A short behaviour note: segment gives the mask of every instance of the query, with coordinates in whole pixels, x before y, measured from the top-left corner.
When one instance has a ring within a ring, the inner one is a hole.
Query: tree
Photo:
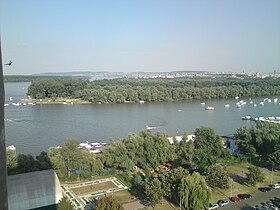
[[[280,166],[280,150],[277,151],[269,155],[267,161],[271,166],[275,168],[279,168]]]
[[[59,202],[57,205],[57,210],[73,210],[74,208],[74,207],[70,201],[65,197],[63,197]]]
[[[14,151],[12,150],[6,150],[7,164],[7,168],[9,176],[10,175],[14,173],[17,168],[17,157]]]
[[[206,176],[206,180],[209,186],[215,188],[213,187],[218,187],[224,189],[229,187],[229,182],[228,173],[225,169],[218,165],[216,165],[208,167],[207,172],[206,170],[207,175]]]
[[[210,191],[208,188],[205,180],[199,173],[195,172],[193,174],[182,178],[178,193],[178,198],[179,196],[182,205],[185,209],[189,209],[196,210],[204,209],[208,206],[211,194],[210,195]]]
[[[251,185],[255,186],[257,182],[263,182],[264,180],[264,176],[263,174],[258,167],[254,166],[248,168],[249,172],[247,175],[247,183]]]
[[[104,197],[98,200],[94,207],[94,210],[124,210],[124,209],[121,205],[117,200],[110,196],[111,197]]]
[[[154,208],[156,204],[160,203],[165,193],[162,187],[161,181],[157,178],[155,178],[152,182],[145,185],[145,193],[149,202],[149,206],[150,205]]]
[[[195,139],[194,143],[195,147],[195,153],[194,160],[196,167],[202,171],[206,169],[208,167],[215,164],[220,156],[224,153],[224,149],[222,145],[222,142],[219,136],[215,133],[213,129],[205,127],[200,127],[202,128],[197,128],[195,132]]]
[[[74,170],[80,167],[81,167],[82,157],[82,150],[78,149],[79,143],[80,142],[74,139],[70,139],[66,141],[61,145],[61,149],[60,150],[62,159],[64,162],[67,172],[68,176],[71,176],[70,171]]]
[[[51,169],[52,167],[50,160],[47,153],[43,151],[43,152],[40,153],[39,156],[36,156],[36,160],[37,160],[39,165],[39,169],[42,170]]]

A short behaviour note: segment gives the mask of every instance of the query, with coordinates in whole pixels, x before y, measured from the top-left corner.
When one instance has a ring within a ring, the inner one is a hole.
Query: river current
[[[18,153],[31,154],[35,155],[47,150],[51,146],[56,146],[61,144],[65,139],[74,138],[82,142],[107,142],[111,139],[115,140],[124,137],[130,132],[139,132],[147,127],[152,128],[152,131],[166,131],[170,136],[181,135],[184,131],[188,134],[192,134],[197,127],[206,126],[213,128],[218,134],[223,135],[233,134],[237,128],[244,126],[251,126],[255,124],[253,121],[245,121],[240,118],[249,114],[253,117],[265,116],[280,116],[280,97],[271,97],[272,103],[266,102],[263,107],[260,103],[264,98],[252,98],[253,104],[249,103],[249,99],[214,100],[202,101],[157,103],[131,104],[115,104],[111,105],[107,104],[83,104],[65,105],[61,104],[16,106],[12,104],[17,102],[26,97],[27,89],[30,83],[5,83],[5,88],[6,96],[5,103],[10,105],[5,106],[6,145],[15,145]],[[241,108],[237,108],[236,104],[239,100],[243,100],[248,103]],[[212,106],[216,109],[205,111],[205,106]],[[274,103],[274,98],[279,98],[278,102]],[[206,105],[200,103],[205,101]],[[224,106],[229,103],[229,107]]]

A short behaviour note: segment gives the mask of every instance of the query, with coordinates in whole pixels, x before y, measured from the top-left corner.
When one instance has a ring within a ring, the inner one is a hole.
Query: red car
[[[236,202],[234,203],[239,202],[242,200],[238,197],[231,197],[229,198],[232,202]]]

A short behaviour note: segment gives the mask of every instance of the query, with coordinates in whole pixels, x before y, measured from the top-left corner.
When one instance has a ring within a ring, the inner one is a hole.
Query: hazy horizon
[[[125,0],[116,1],[110,0],[99,1],[51,0],[46,1],[26,0],[0,0],[2,53],[4,62],[14,61],[11,67],[4,66],[4,75],[28,75],[49,72],[62,72],[85,71],[100,72],[104,71],[113,72],[156,72],[189,71],[243,72],[267,72],[280,71],[280,1],[276,0],[263,1],[259,0],[237,0],[233,1],[205,0],[151,0],[137,0],[133,1]]]

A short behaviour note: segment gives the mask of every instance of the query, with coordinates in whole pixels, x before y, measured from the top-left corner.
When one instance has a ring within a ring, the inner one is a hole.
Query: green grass
[[[244,193],[254,194],[254,193],[258,192],[258,187],[261,187],[271,185],[271,179],[273,184],[274,183],[280,182],[280,171],[274,172],[273,171],[273,176],[270,175],[272,175],[271,171],[268,170],[264,168],[260,168],[265,177],[265,179],[263,183],[257,183],[256,186],[251,186],[246,184],[245,181],[246,177],[246,173],[248,173],[248,167],[252,166],[251,164],[247,163],[242,163],[240,164],[233,164],[229,166],[226,167],[226,169],[229,173],[230,177],[233,179],[232,184],[232,188],[230,187],[227,189],[213,189],[212,192],[211,198],[211,202],[215,203],[218,201],[216,200],[227,198],[231,196],[231,191],[233,196],[236,196],[237,194]],[[270,178],[272,177],[274,178],[272,179]],[[231,183],[230,181],[230,185],[231,187]]]
[[[98,184],[94,184],[94,185],[79,187],[70,189],[77,195],[79,195],[93,192],[97,191],[106,190],[110,188],[117,187],[110,181],[106,182],[105,182]]]

